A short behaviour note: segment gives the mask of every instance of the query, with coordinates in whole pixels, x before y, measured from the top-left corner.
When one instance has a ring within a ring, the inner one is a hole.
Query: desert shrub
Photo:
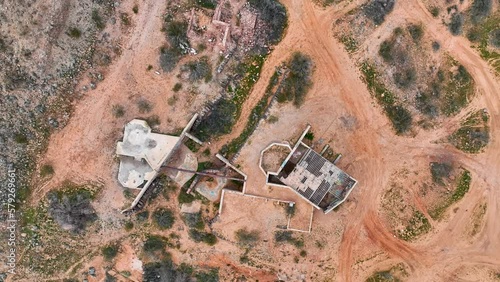
[[[137,4],[133,6],[132,10],[134,14],[137,14],[139,10],[139,8]]]
[[[416,107],[420,112],[429,117],[434,118],[438,116],[439,114],[439,109],[437,105],[435,104],[436,102],[434,101],[433,94],[428,92],[422,92],[424,93],[419,93],[416,97]]]
[[[305,96],[311,87],[312,86],[312,82],[311,78],[313,69],[312,61],[310,57],[299,52],[295,52],[292,56],[288,63],[289,71],[286,77],[283,81],[280,90],[277,94],[277,100],[280,102],[293,101],[294,105],[299,106],[304,102]]]
[[[467,32],[466,36],[469,41],[474,42],[479,42],[481,39],[481,32],[478,27],[471,27]]]
[[[19,144],[27,144],[28,142],[27,136],[24,134],[20,132],[14,134],[14,141]]]
[[[161,123],[160,119],[158,115],[154,115],[147,117],[145,120],[148,124],[151,127],[155,127],[161,124]]]
[[[94,24],[99,30],[103,30],[105,28],[105,24],[104,21],[100,15],[98,10],[94,9],[92,12],[91,18]]]
[[[414,68],[409,68],[404,70],[395,72],[393,75],[394,80],[396,84],[396,86],[402,89],[406,89],[407,88],[416,81],[416,72]]]
[[[459,64],[456,73],[449,73],[447,83],[444,89],[446,93],[444,97],[443,105],[441,109],[443,113],[449,116],[457,113],[468,104],[469,97],[473,95],[474,91],[474,82],[472,77],[465,67]]]
[[[133,222],[129,221],[127,221],[124,226],[124,228],[126,231],[130,231],[132,230],[134,226]]]
[[[314,138],[314,133],[312,132],[307,132],[304,137],[304,139],[312,141]]]
[[[217,5],[217,1],[215,0],[197,0],[195,1],[197,5],[203,8],[210,9],[215,9]]]
[[[188,25],[187,22],[181,21],[173,21],[166,23],[165,30],[167,39],[169,43],[171,48],[178,49],[182,49],[188,47],[189,47],[189,41],[187,37],[187,29]]]
[[[232,101],[225,98],[221,98],[214,102],[210,107],[211,111],[202,117],[199,122],[195,127],[196,136],[203,141],[207,141],[210,136],[218,136],[230,133],[235,119],[235,114],[237,110],[237,107]]]
[[[394,8],[395,0],[371,0],[363,7],[363,11],[366,17],[370,19],[374,22],[375,25],[379,25],[383,23],[385,19],[385,16],[391,12],[392,12],[393,8]]]
[[[124,116],[125,112],[125,110],[123,106],[121,105],[113,105],[112,109],[112,113],[115,118],[119,118]]]
[[[202,230],[204,227],[204,223],[200,212],[196,213],[187,213],[182,216],[183,221],[185,222],[187,226],[191,228],[195,228],[199,230]]]
[[[450,143],[454,145],[458,149],[470,153],[479,153],[489,142],[490,137],[489,135],[489,131],[487,127],[481,127],[463,126],[454,132],[449,138]]]
[[[167,48],[162,48],[160,54],[160,65],[163,71],[168,72],[172,71],[180,60],[181,54],[177,51],[171,48],[165,49]]]
[[[157,251],[164,251],[167,245],[168,239],[162,236],[154,235],[147,235],[143,246],[143,250],[148,253],[153,253]]]
[[[460,13],[456,13],[452,15],[450,25],[449,23],[448,28],[452,35],[459,35],[462,33],[462,29],[464,21],[464,18],[462,14]]]
[[[81,32],[78,28],[74,27],[70,27],[68,30],[67,35],[73,38],[77,39],[81,37]]]
[[[439,7],[435,6],[434,6],[430,8],[430,12],[432,16],[436,18],[437,17],[439,16],[440,12],[440,11]]]
[[[445,183],[443,179],[444,178],[449,179],[452,169],[452,165],[448,163],[444,163],[432,162],[430,164],[430,169],[432,177],[433,182],[442,185],[446,184]]]
[[[146,99],[142,99],[137,102],[137,106],[140,113],[147,113],[151,111],[152,110],[152,106],[149,101],[145,100]]]
[[[397,134],[402,134],[409,130],[411,128],[412,122],[412,117],[410,112],[405,108],[401,105],[394,105],[392,106],[386,107],[386,111],[388,116],[391,121],[394,128]]]
[[[153,213],[153,219],[157,225],[160,229],[170,229],[173,225],[175,221],[175,218],[173,213],[170,209],[164,208],[157,208]]]
[[[490,41],[493,46],[497,48],[500,48],[500,28],[498,29],[496,29],[490,32]]]
[[[435,41],[433,41],[432,44],[432,48],[434,51],[438,51],[439,50],[441,46],[440,46],[439,42]]]
[[[44,177],[55,174],[54,173],[54,169],[52,165],[48,164],[43,164],[40,170],[40,176],[43,177]]]
[[[184,71],[188,71],[189,73],[189,80],[192,81],[198,81],[202,79],[204,79],[205,82],[209,82],[212,78],[212,67],[208,60],[208,57],[204,56],[198,60],[189,62],[184,65],[182,69]]]
[[[366,282],[401,282],[401,280],[393,275],[390,271],[381,271],[375,273],[366,279]]]
[[[186,190],[184,189],[180,189],[180,194],[179,192],[178,200],[179,204],[188,203],[190,203],[194,201],[195,199],[194,195],[186,193]]]
[[[304,246],[304,243],[302,239],[293,237],[293,235],[291,231],[276,231],[274,235],[274,236],[276,243],[281,243],[286,242],[291,244],[297,247],[298,248],[300,248]]]
[[[279,118],[276,116],[272,115],[268,117],[267,121],[272,124],[276,123],[277,121],[278,123]]]
[[[203,242],[211,246],[216,244],[217,242],[217,238],[214,234],[205,232],[204,232],[193,228],[189,230],[189,236],[193,241],[198,242]]]
[[[482,20],[490,14],[492,7],[492,0],[474,0],[472,3],[470,11],[471,15],[471,18],[474,23],[477,23]]]
[[[136,214],[136,219],[141,222],[147,221],[149,218],[149,211],[145,210],[147,211],[143,211]]]
[[[201,271],[195,274],[197,281],[210,282],[219,282],[219,276],[218,269],[211,269],[208,271]]]
[[[172,89],[174,92],[177,92],[181,90],[182,88],[182,83],[179,82],[175,84]]]
[[[91,204],[92,194],[83,188],[77,187],[71,187],[70,190],[62,191],[50,191],[47,196],[49,203],[48,211],[52,218],[64,229],[77,233],[84,231],[87,225],[97,219],[97,216]]]
[[[258,230],[255,230],[249,231],[245,228],[241,229],[240,229],[235,232],[236,238],[236,239],[240,245],[249,246],[249,245],[253,245],[257,242],[258,242],[260,238],[260,234]]]
[[[267,39],[271,44],[275,44],[280,41],[285,29],[287,25],[287,15],[285,7],[278,1],[274,0],[248,0],[249,4],[258,11],[261,19],[266,22],[270,26],[265,30],[266,34],[265,35]]]
[[[388,40],[384,40],[381,44],[379,48],[379,54],[387,64],[393,61],[393,55],[392,57],[393,49],[393,42]]]
[[[153,66],[152,65],[148,65],[147,67],[147,71],[149,71],[153,69]]]
[[[105,278],[104,282],[114,282],[118,281],[116,277],[113,276],[107,272],[105,274]]]
[[[306,257],[307,255],[307,251],[303,250],[300,251],[300,256],[302,257]]]
[[[408,26],[407,29],[410,35],[415,42],[419,42],[422,38],[424,33],[422,25],[421,25],[412,24]]]
[[[121,23],[125,26],[129,26],[131,23],[129,15],[126,13],[120,13],[120,17]]]
[[[111,244],[104,246],[101,250],[101,252],[104,258],[109,261],[113,259],[118,253],[119,249],[119,245],[117,244]]]

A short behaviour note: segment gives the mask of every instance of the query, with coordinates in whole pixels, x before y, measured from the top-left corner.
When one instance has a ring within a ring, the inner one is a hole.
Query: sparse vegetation
[[[340,37],[340,42],[343,43],[343,44],[345,48],[348,53],[353,53],[357,51],[359,46],[358,47],[358,43],[355,38],[350,35],[342,34]]]
[[[133,222],[129,221],[127,221],[126,223],[125,221],[124,227],[125,231],[129,232],[130,231],[132,230],[134,226]]]
[[[203,141],[205,141],[212,137],[214,137],[230,133],[233,126],[241,113],[241,107],[243,103],[247,98],[253,86],[258,80],[260,76],[260,73],[265,57],[259,55],[252,58],[240,67],[244,70],[243,77],[239,83],[239,85],[235,90],[229,89],[232,95],[231,97],[222,97],[216,101],[210,106],[211,110],[208,114],[204,115],[194,127],[194,134]]]
[[[248,231],[246,228],[242,228],[244,229],[240,229],[235,232],[237,243],[243,246],[251,246],[256,244],[260,239],[260,232],[257,230]]]
[[[295,52],[292,56],[287,65],[289,69],[288,73],[280,86],[280,89],[277,93],[277,98],[278,102],[293,101],[294,105],[298,107],[303,104],[306,95],[312,85],[312,80],[311,80],[313,69],[313,64],[311,58],[308,56],[299,52]]]
[[[390,271],[381,271],[373,274],[373,275],[366,279],[366,282],[401,282],[401,280],[393,275]]]
[[[415,211],[406,226],[403,230],[396,230],[396,235],[401,239],[406,241],[410,241],[423,234],[427,233],[431,228],[429,221],[421,211]]]
[[[157,208],[153,213],[153,219],[157,226],[161,229],[170,229],[173,225],[175,221],[175,218],[173,213],[170,209],[164,208]]]
[[[135,4],[132,9],[133,13],[136,14],[138,13],[139,9],[138,5],[136,4]]]
[[[458,149],[468,153],[479,153],[489,142],[490,137],[488,124],[489,116],[486,110],[480,110],[476,112],[469,115],[467,119],[463,122],[461,127],[448,137],[448,140]]]
[[[479,233],[480,232],[484,216],[486,213],[487,208],[487,204],[485,203],[477,206],[474,210],[472,216],[472,227],[469,234],[472,237]]]
[[[179,204],[187,203],[191,203],[192,202],[196,199],[192,194],[188,194],[185,189],[180,189],[180,194],[179,192],[178,200]]]
[[[153,115],[146,118],[145,119],[149,126],[153,128],[156,127],[161,124],[161,123],[160,119],[158,115]]]
[[[377,101],[383,108],[391,122],[397,134],[402,134],[406,132],[411,128],[412,122],[412,117],[410,112],[404,107],[396,103],[396,98],[392,92],[386,88],[384,84],[378,79],[379,75],[374,66],[366,61],[361,64],[361,70],[364,76],[365,83],[367,84],[369,90],[375,97]]]
[[[435,220],[440,219],[447,209],[448,207],[462,199],[468,191],[470,187],[471,179],[471,175],[468,170],[464,170],[458,179],[456,188],[450,196],[441,203],[429,210],[429,215]]]

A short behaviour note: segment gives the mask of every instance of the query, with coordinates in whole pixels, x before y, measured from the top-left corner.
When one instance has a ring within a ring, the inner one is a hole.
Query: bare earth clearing
[[[500,227],[497,216],[500,212],[500,138],[500,84],[498,79],[465,38],[452,36],[438,20],[434,19],[419,0],[398,1],[384,23],[365,42],[369,50],[371,42],[378,42],[381,35],[391,34],[396,22],[412,21],[423,22],[429,36],[442,43],[441,47],[468,69],[476,83],[479,92],[463,112],[486,108],[490,115],[490,142],[484,152],[474,155],[466,154],[445,143],[437,141],[449,135],[457,126],[456,119],[447,121],[440,129],[425,131],[420,128],[414,137],[395,136],[387,119],[376,104],[362,81],[357,67],[341,44],[334,37],[331,24],[360,3],[341,4],[322,9],[310,1],[286,0],[284,4],[289,14],[289,25],[285,36],[266,60],[260,78],[242,109],[242,114],[231,134],[211,143],[212,152],[240,134],[252,109],[262,96],[276,66],[287,59],[294,50],[310,55],[315,63],[314,84],[301,108],[277,103],[270,112],[280,119],[274,124],[262,122],[243,148],[235,161],[248,176],[247,193],[298,202],[300,218],[306,217],[311,208],[290,191],[266,187],[264,177],[258,167],[259,152],[271,142],[294,139],[308,123],[312,125],[316,142],[328,143],[344,155],[338,166],[360,181],[350,198],[339,210],[327,215],[315,210],[312,232],[301,234],[309,254],[297,264],[292,258],[299,252],[290,246],[274,245],[268,222],[258,222],[263,218],[270,221],[268,203],[247,213],[231,203],[226,208],[235,206],[226,222],[223,214],[214,229],[225,230],[228,237],[241,226],[247,225],[262,232],[261,238],[270,241],[258,243],[254,265],[241,265],[238,259],[243,251],[228,240],[219,242],[215,247],[193,243],[183,236],[182,243],[184,252],[173,252],[174,261],[221,267],[221,280],[228,281],[240,273],[260,281],[274,281],[273,272],[290,281],[361,281],[377,271],[385,270],[401,263],[407,274],[406,281],[484,281],[492,279],[491,272],[500,272]],[[116,179],[118,163],[114,158],[115,143],[121,136],[124,123],[140,115],[133,102],[139,97],[146,97],[154,106],[151,114],[158,114],[162,122],[159,127],[160,132],[172,132],[186,123],[193,113],[202,109],[202,103],[179,101],[174,108],[167,103],[173,84],[171,75],[145,71],[148,63],[158,70],[158,42],[164,39],[160,30],[165,1],[154,0],[142,3],[130,30],[123,38],[123,53],[109,68],[104,81],[77,103],[68,125],[52,136],[44,161],[52,163],[56,172],[53,178],[34,192],[38,197],[68,179],[76,182],[99,181],[105,186],[94,206],[104,224],[101,233],[90,236],[99,244],[126,236],[125,231],[113,227],[111,223],[126,220],[120,212],[127,202]],[[406,168],[419,172],[427,170],[429,162],[439,156],[446,156],[473,174],[471,188],[462,200],[449,209],[444,219],[432,222],[432,231],[412,243],[397,239],[379,212],[379,203],[394,173]],[[132,277],[137,281],[141,280],[141,272],[132,268],[134,251],[128,244],[118,258],[117,269],[132,271]],[[480,203],[486,203],[487,209],[480,231],[473,237],[467,236],[475,208]],[[115,104],[127,105],[124,117],[115,120],[110,109]],[[120,7],[132,7],[135,1],[124,1]],[[301,220],[295,225],[304,230],[307,226]],[[94,259],[92,265],[98,267],[99,259]],[[315,149],[320,150],[323,144],[317,144]]]

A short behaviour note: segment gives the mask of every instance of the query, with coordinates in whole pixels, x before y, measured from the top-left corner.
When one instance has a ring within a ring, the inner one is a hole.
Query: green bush
[[[81,37],[81,32],[78,28],[74,27],[72,27],[68,29],[67,35],[73,38],[77,39]]]
[[[25,134],[21,133],[15,133],[14,135],[14,139],[16,143],[21,144],[27,144],[28,142],[27,136]]]
[[[243,229],[240,229],[235,232],[236,238],[236,239],[240,245],[247,246],[253,245],[259,241],[260,239],[260,232],[257,230],[248,231],[246,228],[241,228]]]
[[[133,6],[132,10],[134,14],[137,14],[139,10],[138,5],[137,4]]]
[[[43,164],[40,170],[40,176],[43,178],[47,176],[53,175],[54,173],[54,169],[52,165],[48,164]]]
[[[385,16],[391,12],[392,12],[393,8],[394,8],[395,0],[370,0],[367,4],[363,6],[363,11],[366,17],[370,19],[374,22],[375,25],[379,25],[383,23],[385,20]]]
[[[104,246],[101,250],[102,254],[105,259],[109,261],[113,259],[118,253],[119,249],[119,245],[117,244],[109,244],[111,245]]]
[[[95,26],[100,30],[103,30],[105,28],[105,24],[101,16],[100,15],[98,10],[94,9],[91,16],[92,20],[93,21]]]
[[[492,30],[489,35],[490,37],[490,41],[493,46],[497,48],[500,48],[500,28],[497,28],[499,29]]]
[[[126,231],[130,231],[132,230],[134,226],[133,222],[129,221],[127,221],[124,226],[124,228]]]
[[[449,23],[448,28],[452,35],[459,35],[462,33],[462,29],[464,21],[464,18],[462,14],[460,13],[456,13],[452,15],[450,25]]]
[[[294,105],[298,107],[304,102],[305,96],[311,87],[312,83],[311,76],[312,76],[313,66],[311,58],[308,56],[299,52],[295,52],[292,56],[288,63],[289,72],[281,84],[280,91],[276,93],[278,102],[293,101]]]
[[[182,83],[179,82],[174,85],[172,90],[175,92],[177,92],[181,90],[182,88]]]
[[[179,192],[178,200],[179,204],[190,203],[194,201],[195,199],[194,195],[186,193],[186,190],[184,189],[180,189],[180,194]]]
[[[265,29],[265,38],[272,44],[278,43],[281,39],[287,25],[287,14],[286,9],[279,1],[275,0],[249,0],[248,3],[259,12],[259,17],[269,25],[269,28]]]
[[[136,219],[141,222],[147,221],[149,218],[149,211],[145,210],[147,211],[143,211],[136,214]]]
[[[449,179],[451,174],[452,168],[451,164],[447,163],[430,162],[430,169],[432,177],[433,182],[438,184],[443,185],[445,184],[443,180],[443,178]]]
[[[393,42],[388,40],[384,40],[381,44],[379,48],[379,54],[387,64],[393,61],[392,52],[393,54]]]
[[[300,248],[304,246],[304,243],[302,239],[293,237],[293,235],[291,231],[276,231],[274,235],[274,236],[276,243],[281,243],[286,242],[291,244],[298,248]]]
[[[189,235],[192,240],[196,242],[203,242],[211,246],[216,244],[217,242],[217,238],[214,234],[201,231],[200,231],[196,229],[190,229],[189,231]]]
[[[422,38],[424,33],[422,25],[418,25],[412,24],[407,27],[407,28],[410,35],[415,42],[420,42],[420,41]]]
[[[170,229],[173,225],[175,221],[175,218],[173,213],[170,209],[164,208],[159,208],[154,211],[153,215],[153,219],[154,221],[160,229]]]
[[[142,99],[138,101],[137,104],[138,109],[141,114],[150,112],[152,110],[152,106],[149,101]]]
[[[433,17],[437,18],[439,16],[440,12],[440,11],[439,7],[435,6],[434,6],[430,8],[430,12]]]
[[[148,253],[153,253],[157,251],[164,251],[167,245],[168,239],[162,236],[154,235],[147,235],[143,246],[143,250]]]
[[[123,106],[121,105],[113,105],[112,110],[113,115],[115,118],[119,118],[124,116],[125,112],[125,110]]]
[[[188,227],[193,228],[200,230],[202,230],[203,229],[205,225],[200,212],[196,213],[187,213],[182,216],[183,221],[185,222]]]
[[[198,81],[202,79],[204,79],[205,82],[209,82],[212,78],[212,67],[208,60],[208,57],[204,56],[198,60],[189,62],[184,65],[182,69],[184,71],[188,71],[189,73],[189,80],[192,81]]]
[[[472,3],[470,11],[471,15],[471,20],[472,18],[473,23],[477,23],[484,19],[485,18],[490,14],[492,7],[492,0],[474,0]]]
[[[409,130],[411,128],[412,124],[412,117],[410,112],[405,108],[401,105],[397,105],[393,106],[386,107],[386,111],[388,116],[391,121],[394,128],[397,134],[402,134]]]

